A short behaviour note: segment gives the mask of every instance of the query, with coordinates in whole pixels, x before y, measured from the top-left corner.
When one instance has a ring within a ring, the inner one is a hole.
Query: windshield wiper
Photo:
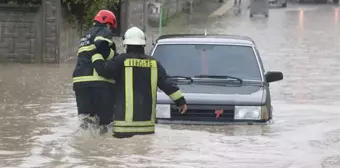
[[[182,79],[187,80],[189,81],[189,85],[190,84],[194,82],[192,78],[191,77],[181,76],[170,76],[171,79],[174,80],[178,81]]]
[[[234,79],[240,82],[241,83],[243,83],[243,80],[240,78],[235,77],[226,75],[197,75],[199,76],[194,76],[194,78],[209,78],[224,79],[229,79],[227,78],[231,79]]]

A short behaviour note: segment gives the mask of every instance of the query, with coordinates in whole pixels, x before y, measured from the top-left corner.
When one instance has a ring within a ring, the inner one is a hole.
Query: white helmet
[[[133,28],[128,29],[125,33],[123,37],[123,45],[146,45],[146,37],[143,31],[140,29],[136,27],[131,27]]]

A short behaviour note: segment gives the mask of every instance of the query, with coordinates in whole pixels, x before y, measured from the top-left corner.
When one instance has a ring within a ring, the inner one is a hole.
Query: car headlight
[[[265,109],[267,108],[264,106],[235,106],[235,110],[234,119],[237,120],[237,119],[242,120],[260,120],[262,116],[261,114],[264,112],[268,112]]]
[[[156,118],[171,118],[171,109],[170,104],[157,104],[156,107]]]

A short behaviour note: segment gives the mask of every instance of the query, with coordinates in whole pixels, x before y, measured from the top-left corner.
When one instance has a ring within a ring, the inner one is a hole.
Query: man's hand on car
[[[187,111],[187,106],[188,105],[184,104],[180,106],[179,107],[179,111],[182,115],[183,114]]]

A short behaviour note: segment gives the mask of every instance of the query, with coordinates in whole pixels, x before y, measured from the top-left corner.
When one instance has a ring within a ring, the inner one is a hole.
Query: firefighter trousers
[[[115,101],[114,96],[114,92],[113,88],[111,89],[104,87],[86,87],[82,88],[79,88],[75,89],[75,93],[77,106],[78,110],[78,115],[83,115],[98,116],[100,125],[106,125],[110,124],[113,120],[114,112]]]

